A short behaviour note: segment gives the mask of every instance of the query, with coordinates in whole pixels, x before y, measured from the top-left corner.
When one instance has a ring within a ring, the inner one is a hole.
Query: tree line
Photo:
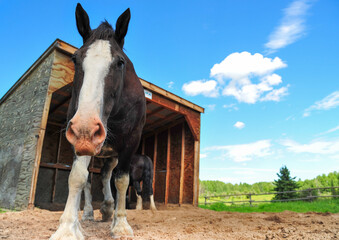
[[[263,193],[276,191],[276,184],[280,178],[278,173],[279,179],[274,182],[260,182],[252,184],[242,183],[237,184],[225,183],[221,181],[216,181],[208,180],[200,181],[199,190],[201,196],[212,195],[234,194],[253,193]],[[339,172],[334,171],[328,174],[324,174],[320,175],[313,179],[309,180],[303,180],[294,181],[297,183],[295,190],[302,190],[311,188],[328,187],[339,186]],[[324,190],[317,192],[320,193],[328,192],[330,193],[334,193],[333,190]]]

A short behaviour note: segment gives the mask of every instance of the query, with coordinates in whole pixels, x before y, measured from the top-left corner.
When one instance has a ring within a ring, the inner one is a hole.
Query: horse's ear
[[[85,43],[85,41],[89,38],[91,31],[88,14],[86,12],[82,7],[80,3],[78,3],[76,9],[75,16],[76,14],[76,22],[78,31],[83,38],[83,42]]]
[[[121,14],[116,23],[115,36],[115,38],[117,42],[120,46],[122,48],[124,44],[124,39],[127,33],[128,27],[128,26],[131,16],[129,7],[125,12]]]

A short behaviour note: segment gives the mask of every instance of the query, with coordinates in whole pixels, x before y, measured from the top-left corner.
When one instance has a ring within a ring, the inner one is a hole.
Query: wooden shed
[[[53,203],[65,203],[68,192],[68,176],[72,165],[73,155],[70,145],[65,137],[66,117],[68,105],[70,100],[74,69],[71,57],[76,48],[67,43],[57,39],[0,100],[0,207],[22,209],[36,205],[41,205]],[[138,152],[148,155],[153,161],[154,167],[154,196],[156,202],[180,204],[186,203],[198,205],[199,179],[200,115],[204,112],[203,108],[192,103],[147,81],[140,79],[145,91],[147,102],[147,118]],[[93,157],[89,169],[92,182],[92,192],[94,202],[102,199],[100,174],[101,160]]]

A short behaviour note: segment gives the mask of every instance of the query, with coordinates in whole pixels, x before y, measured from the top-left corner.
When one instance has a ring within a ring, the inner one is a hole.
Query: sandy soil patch
[[[128,220],[134,231],[135,236],[134,239],[175,240],[225,239],[229,240],[254,239],[312,239],[316,240],[325,239],[339,239],[339,214],[297,213],[287,211],[280,213],[242,213],[216,212],[188,206],[169,206],[165,208],[160,206],[158,211],[153,213],[149,210],[138,211],[134,210],[128,210]],[[62,213],[59,211],[55,212],[36,208],[34,211],[27,210],[19,212],[9,212],[0,214],[0,239],[48,239],[57,228],[59,219]],[[87,240],[104,239],[111,239],[110,234],[110,222],[101,222],[101,215],[99,210],[95,210],[95,222],[83,222],[82,225]]]

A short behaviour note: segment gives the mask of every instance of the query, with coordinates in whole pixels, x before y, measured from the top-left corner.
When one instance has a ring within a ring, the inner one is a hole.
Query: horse
[[[60,219],[60,224],[56,232],[51,236],[51,240],[64,239],[84,239],[78,217],[78,212],[82,191],[86,185],[88,177],[88,167],[91,157],[99,154],[104,145],[113,149],[116,154],[106,161],[103,170],[103,187],[104,195],[103,210],[110,214],[113,210],[114,202],[110,188],[110,177],[114,168],[114,182],[117,189],[117,201],[111,228],[111,235],[115,238],[133,236],[133,231],[126,219],[125,197],[129,182],[129,172],[131,160],[139,144],[146,117],[146,102],[143,88],[136,74],[132,63],[123,50],[125,36],[126,36],[131,15],[129,9],[122,13],[116,21],[115,31],[107,21],[102,22],[97,29],[91,30],[88,14],[78,2],[75,13],[77,29],[83,39],[83,46],[75,52],[72,58],[75,70],[71,98],[67,115],[66,137],[74,149],[74,160],[68,181],[69,191],[64,211]]]
[[[136,192],[137,200],[136,210],[143,210],[142,197],[144,196],[150,199],[150,208],[153,212],[157,210],[154,202],[153,191],[153,165],[152,161],[148,156],[144,155],[134,154],[132,157],[129,174],[130,178],[129,182],[129,186],[133,186]],[[93,221],[94,219],[92,203],[91,186],[90,178],[89,177],[87,183],[84,187],[84,199],[85,197],[82,221]],[[101,214],[102,212],[102,221],[106,221],[110,220],[113,212],[109,213],[106,211],[105,200],[100,209]],[[105,161],[111,158],[111,154],[109,150],[104,149],[97,158],[101,158]],[[114,183],[114,176],[110,182],[113,198],[116,199],[116,189]],[[101,175],[103,182],[107,182],[107,176],[104,165],[101,170],[102,175]],[[128,195],[126,192],[126,205],[129,209],[129,202]],[[143,182],[141,190],[140,182]],[[103,192],[105,195],[105,190]]]
[[[134,187],[137,197],[137,201],[136,210],[143,210],[142,198],[145,197],[150,199],[150,208],[153,212],[157,210],[154,202],[153,189],[153,162],[148,156],[144,155],[134,154],[131,161],[130,172],[130,180],[129,185]],[[114,183],[111,179],[111,188],[114,189]],[[140,184],[143,181],[142,188]]]

